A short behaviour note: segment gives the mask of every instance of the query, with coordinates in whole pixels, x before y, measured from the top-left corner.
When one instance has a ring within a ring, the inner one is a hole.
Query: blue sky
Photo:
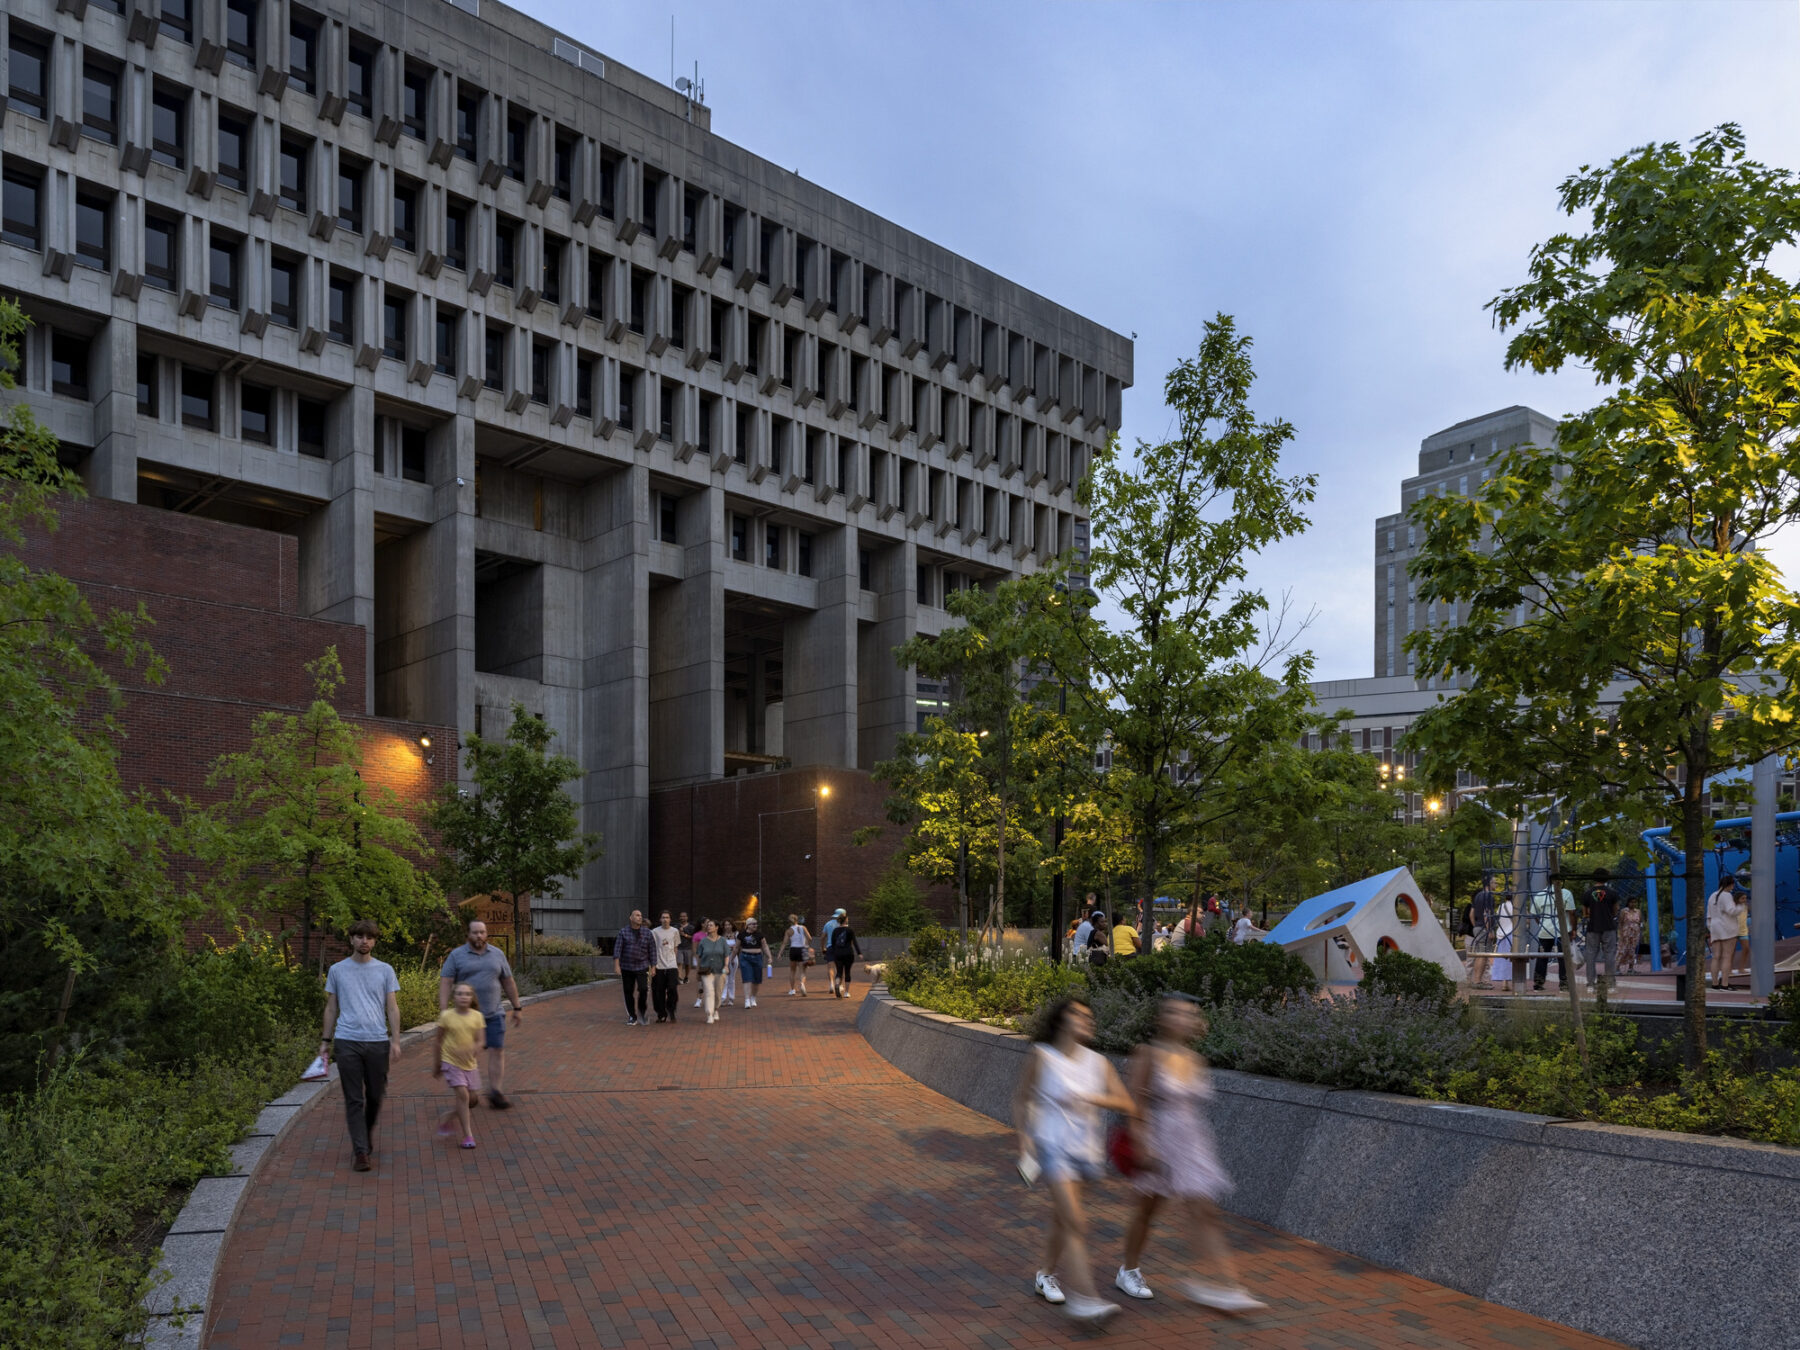
[[[1446,4],[796,3],[768,6],[718,0],[640,0],[633,4],[522,0],[527,11],[616,60],[666,80],[673,14],[678,72],[699,61],[716,132],[1124,333],[1136,333],[1137,387],[1126,395],[1124,437],[1158,439],[1167,429],[1160,384],[1172,362],[1194,350],[1204,318],[1224,309],[1256,338],[1258,412],[1296,424],[1290,468],[1319,475],[1313,530],[1258,560],[1252,582],[1317,614],[1307,635],[1321,679],[1371,674],[1373,518],[1394,509],[1422,437],[1466,417],[1523,402],[1556,416],[1594,400],[1587,377],[1508,375],[1483,303],[1522,278],[1529,247],[1559,227],[1554,190],[1569,172],[1651,140],[1686,139],[1724,120],[1742,123],[1757,158],[1800,169],[1800,2]]]

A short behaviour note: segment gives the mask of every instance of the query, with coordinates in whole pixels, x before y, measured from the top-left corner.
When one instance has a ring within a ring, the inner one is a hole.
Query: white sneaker
[[[1075,1295],[1068,1301],[1068,1314],[1072,1319],[1093,1325],[1100,1324],[1121,1311],[1120,1306],[1102,1299]]]
[[[758,1006],[757,998],[752,997],[747,1000],[745,1007],[754,1007]]]
[[[1058,1305],[1065,1303],[1065,1296],[1055,1276],[1038,1270],[1034,1282],[1035,1291],[1049,1303]]]
[[[1242,1313],[1265,1309],[1269,1305],[1251,1296],[1245,1289],[1212,1285],[1197,1281],[1189,1281],[1183,1287],[1183,1292],[1189,1300],[1199,1305],[1230,1313]]]
[[[697,1009],[702,1007],[703,999],[697,998],[693,1006]]]
[[[1130,1297],[1141,1299],[1153,1299],[1153,1293],[1142,1276],[1141,1269],[1127,1269],[1120,1267],[1115,1277],[1115,1286]]]

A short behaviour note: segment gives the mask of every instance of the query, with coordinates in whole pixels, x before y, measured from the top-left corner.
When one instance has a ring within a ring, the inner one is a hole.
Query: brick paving
[[[1131,1303],[1100,1336],[1077,1328],[1029,1292],[1047,1203],[1018,1184],[1011,1135],[996,1123],[921,1087],[875,1055],[854,1029],[856,1003],[772,993],[757,1010],[730,1009],[714,1028],[684,1005],[677,1025],[626,1028],[616,984],[535,1005],[509,1039],[511,1112],[476,1112],[477,1149],[466,1153],[433,1133],[445,1096],[429,1075],[428,1046],[412,1047],[398,1066],[377,1138],[377,1171],[355,1174],[335,1088],[282,1138],[245,1200],[220,1265],[206,1344],[216,1350],[276,1347],[787,1347],[1032,1347],[1108,1339],[1143,1347],[1584,1347],[1610,1344],[1246,1222],[1232,1223],[1248,1286],[1273,1306],[1257,1317],[1230,1319],[1186,1306],[1168,1288],[1150,1303]],[[1117,1181],[1097,1187],[1091,1222],[1097,1267],[1116,1266],[1128,1194]],[[1183,1248],[1164,1234],[1153,1238],[1145,1273],[1168,1285]]]

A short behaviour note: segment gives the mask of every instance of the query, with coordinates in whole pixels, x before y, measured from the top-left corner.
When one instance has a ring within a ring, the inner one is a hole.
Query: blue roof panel
[[[1375,898],[1397,875],[1406,870],[1402,866],[1311,898],[1303,902],[1264,937],[1263,941],[1280,945],[1301,940],[1310,935],[1310,930],[1322,917],[1342,908],[1342,913],[1319,925],[1325,927],[1348,918],[1352,912]]]

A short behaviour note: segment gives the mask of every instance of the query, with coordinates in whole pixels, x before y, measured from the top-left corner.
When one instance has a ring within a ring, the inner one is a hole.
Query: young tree
[[[330,700],[345,678],[334,646],[305,668],[314,681],[314,699],[303,713],[264,712],[254,720],[249,749],[220,756],[209,774],[208,787],[224,795],[195,819],[198,856],[212,869],[211,889],[226,908],[299,916],[302,964],[309,962],[315,926],[341,932],[358,919],[373,919],[402,939],[440,898],[434,883],[412,861],[431,852],[417,829],[402,813],[394,792],[362,777],[362,734],[341,716]]]
[[[977,732],[957,729],[946,718],[932,717],[923,732],[902,735],[894,757],[875,766],[874,777],[888,786],[887,813],[891,822],[911,828],[905,847],[908,866],[919,875],[938,884],[954,884],[957,893],[959,926],[966,940],[970,911],[971,871],[978,877],[996,855],[999,801],[980,765],[982,741]],[[858,843],[867,843],[880,829],[858,831]]]
[[[1196,358],[1181,361],[1166,379],[1165,398],[1178,423],[1174,438],[1124,455],[1116,439],[1100,452],[1080,492],[1092,518],[1091,587],[1123,616],[1116,625],[1100,622],[1091,604],[1048,604],[1051,658],[1095,743],[1107,742],[1124,774],[1108,777],[1110,804],[1127,819],[1141,860],[1143,883],[1153,896],[1169,848],[1227,814],[1256,804],[1238,791],[1235,769],[1274,741],[1295,741],[1307,725],[1309,654],[1287,654],[1279,638],[1260,627],[1269,607],[1262,593],[1242,585],[1251,555],[1308,525],[1301,509],[1315,495],[1313,476],[1282,477],[1278,457],[1294,431],[1286,421],[1259,421],[1248,404],[1254,377],[1248,338],[1223,314],[1208,322]],[[1147,904],[1143,918],[1147,949],[1152,915]]]
[[[1564,419],[1556,447],[1517,446],[1474,497],[1425,497],[1412,510],[1426,537],[1413,569],[1423,598],[1467,607],[1463,622],[1409,637],[1421,673],[1461,677],[1462,691],[1416,722],[1412,735],[1426,773],[1441,784],[1459,767],[1485,776],[1492,804],[1510,812],[1555,799],[1581,819],[1618,814],[1639,823],[1674,818],[1686,853],[1687,940],[1691,971],[1706,947],[1702,873],[1708,781],[1800,743],[1800,604],[1760,546],[1800,517],[1800,312],[1788,249],[1800,235],[1800,187],[1792,174],[1747,159],[1740,130],[1729,124],[1682,145],[1651,144],[1566,179],[1560,193],[1564,213],[1589,216],[1588,233],[1556,235],[1532,251],[1528,280],[1490,303],[1500,327],[1518,329],[1507,350],[1508,369],[1586,366],[1609,394],[1591,409]],[[1705,983],[1687,981],[1686,1046],[1690,1065],[1705,1053]],[[1780,248],[1787,276],[1770,263]]]
[[[598,833],[580,831],[577,807],[563,786],[583,776],[576,760],[549,752],[552,733],[546,722],[515,701],[505,740],[486,740],[474,734],[467,739],[465,764],[476,787],[474,794],[449,783],[428,817],[443,846],[443,876],[447,887],[465,894],[508,894],[513,905],[514,931],[523,945],[522,897],[559,897],[565,880],[601,854]]]

